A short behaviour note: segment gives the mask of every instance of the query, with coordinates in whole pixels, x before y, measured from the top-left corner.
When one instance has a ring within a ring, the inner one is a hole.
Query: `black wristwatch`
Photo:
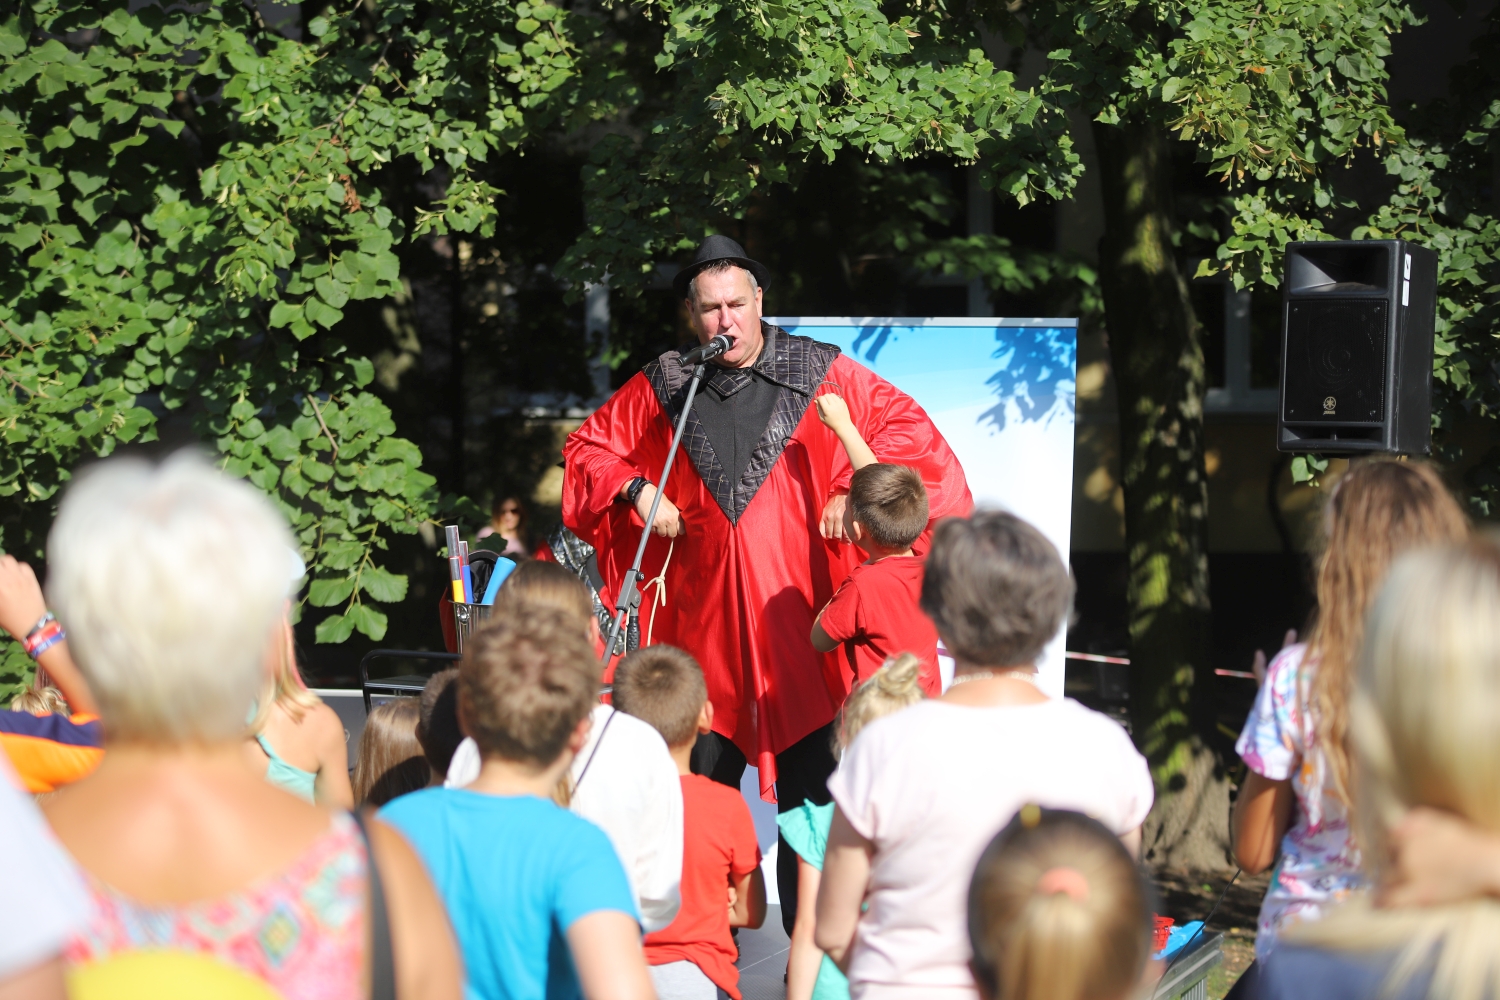
[[[632,506],[636,505],[642,492],[649,482],[645,477],[638,476],[631,481],[628,486],[626,492],[626,498]]]

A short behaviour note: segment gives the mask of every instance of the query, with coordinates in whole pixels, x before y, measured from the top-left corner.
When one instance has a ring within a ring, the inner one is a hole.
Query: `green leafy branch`
[[[352,13],[315,18],[303,43],[269,32],[251,5],[229,2],[187,6],[114,0],[40,0],[0,16],[0,436],[0,545],[38,559],[57,495],[80,458],[108,455],[122,442],[153,440],[164,416],[185,418],[228,470],[268,493],[286,512],[310,569],[309,604],[343,609],[318,628],[319,641],[383,636],[387,618],[373,606],[404,599],[407,580],[382,565],[387,537],[413,532],[455,501],[438,496],[415,445],[398,437],[388,409],[368,391],[373,364],[348,354],[340,335],[348,302],[385,298],[401,290],[397,246],[424,232],[488,232],[498,193],[475,173],[477,163],[529,141],[536,131],[604,114],[600,91],[586,92],[574,64],[598,25],[554,6],[467,0],[437,6],[382,2],[372,36]],[[436,195],[411,207],[415,231],[389,206],[386,188],[395,163],[431,178]]]

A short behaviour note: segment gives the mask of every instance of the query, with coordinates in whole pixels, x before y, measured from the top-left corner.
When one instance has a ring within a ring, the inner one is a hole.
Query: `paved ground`
[[[789,944],[781,923],[780,906],[769,905],[765,923],[760,930],[741,930],[737,938],[740,949],[740,986],[744,1000],[784,1000],[785,994],[784,980]]]

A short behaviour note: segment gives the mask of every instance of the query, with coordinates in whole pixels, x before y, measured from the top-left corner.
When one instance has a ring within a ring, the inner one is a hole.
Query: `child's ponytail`
[[[1128,996],[1138,982],[1149,954],[1151,918],[1148,888],[1136,865],[1117,837],[1096,821],[1074,812],[1044,810],[1029,804],[988,846],[977,865],[970,888],[968,913],[974,976],[986,1000],[1103,1000]]]

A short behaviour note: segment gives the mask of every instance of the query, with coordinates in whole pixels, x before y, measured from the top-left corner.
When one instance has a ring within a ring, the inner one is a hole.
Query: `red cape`
[[[645,587],[641,615],[642,642],[667,643],[687,650],[702,664],[715,713],[714,730],[732,739],[759,770],[762,796],[772,800],[775,755],[832,720],[849,691],[851,677],[840,653],[816,653],[808,639],[814,618],[864,555],[851,544],[825,540],[818,534],[822,512],[830,496],[846,492],[852,470],[842,445],[820,421],[809,397],[806,409],[770,473],[735,524],[731,524],[684,448],[663,493],[681,510],[688,529],[675,540],[665,578],[665,605],[659,605],[656,586]],[[629,504],[616,501],[622,486],[637,476],[658,481],[674,428],[645,373],[636,375],[570,436],[564,448],[565,468],[562,508],[564,524],[596,548],[607,599],[612,604],[638,544],[642,520]],[[837,391],[847,402],[855,424],[880,461],[911,466],[920,472],[928,492],[931,521],[972,511],[972,498],[957,458],[923,409],[909,396],[858,363],[840,354],[826,372],[824,391]],[[668,540],[652,536],[642,566],[648,582],[660,574],[669,549]],[[932,523],[915,548],[926,552]]]

